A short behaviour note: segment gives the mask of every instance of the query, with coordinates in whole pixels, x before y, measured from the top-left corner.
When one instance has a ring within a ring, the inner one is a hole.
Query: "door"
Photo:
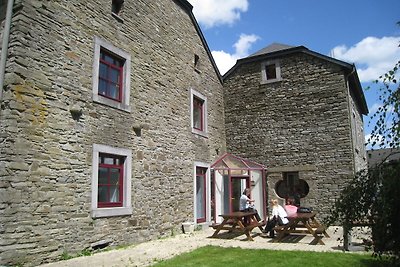
[[[243,192],[246,187],[249,187],[250,183],[249,177],[231,177],[231,191],[230,189],[231,195],[231,212],[239,211],[240,207],[240,198]]]
[[[197,223],[201,223],[206,221],[206,176],[207,168],[197,167],[196,168],[196,219]]]

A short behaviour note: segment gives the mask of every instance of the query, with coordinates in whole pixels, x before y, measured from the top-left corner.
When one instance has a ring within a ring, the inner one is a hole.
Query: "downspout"
[[[5,24],[3,34],[2,47],[0,59],[0,103],[2,102],[3,96],[3,87],[4,83],[5,69],[6,65],[8,48],[10,31],[11,25],[12,13],[14,2],[14,0],[8,0],[6,15]]]

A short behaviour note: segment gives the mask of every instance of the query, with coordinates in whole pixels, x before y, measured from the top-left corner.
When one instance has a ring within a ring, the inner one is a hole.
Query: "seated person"
[[[271,199],[272,211],[272,217],[268,222],[264,230],[264,232],[269,232],[269,237],[273,238],[275,235],[275,233],[273,229],[276,225],[284,225],[288,223],[287,214],[285,210],[282,206],[278,204],[278,200],[277,199],[273,199],[272,201]]]
[[[297,213],[297,209],[298,207],[294,205],[294,200],[290,198],[288,200],[287,198],[286,205],[285,204],[284,208],[287,214],[287,217],[291,217]]]
[[[254,208],[254,204],[255,200],[251,199],[250,198],[250,188],[245,188],[242,195],[240,198],[240,207],[239,209],[241,212],[254,211],[256,212],[255,216],[258,222],[260,222],[262,221],[260,215],[259,217],[258,211]]]

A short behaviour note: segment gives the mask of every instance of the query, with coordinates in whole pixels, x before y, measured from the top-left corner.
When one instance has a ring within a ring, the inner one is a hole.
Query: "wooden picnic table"
[[[219,215],[224,219],[221,224],[215,224],[211,225],[215,230],[214,234],[210,237],[217,237],[218,233],[222,230],[227,230],[230,232],[237,232],[245,234],[247,236],[247,240],[254,241],[250,233],[255,227],[259,227],[261,231],[263,230],[262,226],[266,225],[264,221],[258,222],[255,216],[256,212],[231,212],[233,213]]]
[[[289,223],[285,225],[275,227],[274,229],[277,233],[277,238],[273,241],[279,242],[287,235],[293,233],[299,233],[310,234],[315,237],[310,244],[316,244],[318,243],[324,246],[324,242],[322,240],[323,236],[330,237],[326,231],[326,227],[319,222],[316,218],[317,212],[312,212],[310,213],[297,213],[291,217],[287,217]]]

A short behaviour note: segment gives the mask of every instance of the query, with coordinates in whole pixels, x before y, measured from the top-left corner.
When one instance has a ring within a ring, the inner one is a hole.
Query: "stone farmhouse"
[[[354,66],[313,52],[304,47],[289,47],[275,44],[247,58],[241,59],[224,77],[220,75],[205,39],[192,13],[192,7],[186,0],[130,1],[116,0],[56,1],[0,0],[1,57],[0,62],[0,265],[26,264],[32,265],[59,260],[63,253],[74,254],[86,249],[98,249],[110,246],[137,243],[173,234],[181,230],[182,223],[190,222],[204,228],[217,219],[218,213],[234,209],[231,201],[233,182],[240,178],[238,193],[246,186],[256,188],[262,214],[266,216],[267,197],[289,197],[286,191],[299,187],[302,191],[301,201],[324,214],[349,175],[366,165],[362,136],[362,115],[368,112]],[[215,185],[223,185],[226,191],[214,192]],[[214,199],[217,193],[225,207],[214,207],[222,204]],[[268,175],[266,179],[264,166],[268,166]],[[228,156],[233,165],[225,164]],[[239,163],[247,169],[237,169]]]

